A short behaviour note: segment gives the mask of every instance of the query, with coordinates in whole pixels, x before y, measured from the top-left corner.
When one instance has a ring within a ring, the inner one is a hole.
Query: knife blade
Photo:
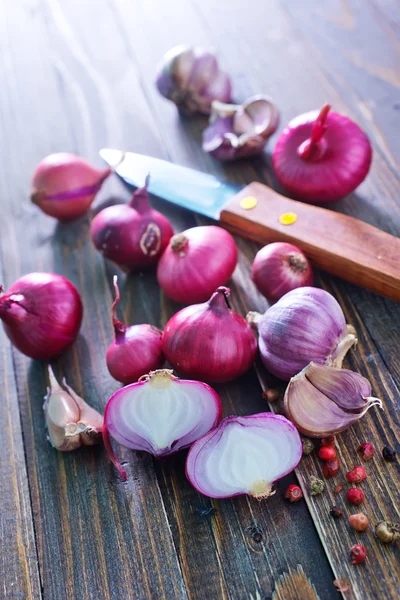
[[[293,200],[279,194],[264,184],[254,182],[242,189],[228,182],[220,181],[217,177],[159,159],[133,153],[110,149],[101,149],[100,155],[126,183],[139,187],[143,185],[146,175],[151,173],[149,192],[182,207],[220,221],[221,225],[233,232],[261,243],[284,241],[294,244],[304,251],[316,266],[334,275],[400,301],[400,239],[353,217],[332,211],[326,208]]]

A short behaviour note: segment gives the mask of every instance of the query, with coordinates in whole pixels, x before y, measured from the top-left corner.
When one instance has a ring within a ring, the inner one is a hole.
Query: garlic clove
[[[327,366],[322,366],[312,362],[305,370],[305,376],[311,384],[336,404],[346,410],[355,410],[365,408],[366,400],[371,394],[371,387],[367,379],[355,372],[344,369],[338,369]]]
[[[83,445],[92,445],[101,441],[103,422],[103,417],[74,392],[63,379],[63,384],[67,387],[67,391],[62,388],[57,381],[49,364],[48,371],[50,384],[43,407],[49,440],[54,447],[61,451],[71,451]]]

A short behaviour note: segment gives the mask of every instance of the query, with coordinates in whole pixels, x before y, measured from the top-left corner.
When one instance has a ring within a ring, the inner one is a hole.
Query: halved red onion
[[[291,472],[298,464],[302,455],[302,443],[296,427],[285,417],[269,413],[260,413],[255,415],[245,416],[231,416],[224,419],[220,425],[199,439],[190,449],[186,463],[186,475],[193,486],[204,495],[214,498],[223,498],[246,494],[261,500],[273,494],[272,487],[273,483]]]
[[[174,376],[171,370],[158,370],[149,373],[137,382],[118,390],[109,400],[105,409],[103,433],[104,444],[111,460],[120,473],[123,480],[127,479],[127,474],[118,461],[110,443],[110,435],[120,444],[130,449],[145,451],[159,457],[167,456],[190,445],[218,424],[221,418],[222,410],[221,400],[216,392],[205,383],[188,380],[181,380]]]

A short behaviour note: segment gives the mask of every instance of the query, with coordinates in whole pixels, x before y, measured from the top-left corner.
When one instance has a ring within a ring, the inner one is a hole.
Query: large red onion
[[[340,306],[333,296],[324,290],[312,287],[302,287],[289,292],[261,316],[256,313],[248,314],[248,320],[256,323],[259,335],[259,348],[262,361],[265,366],[271,373],[284,380],[288,380],[297,374],[312,361],[332,366],[341,367],[344,357],[349,349],[356,344],[357,340],[353,326],[346,325],[344,314]]]
[[[136,190],[129,204],[110,206],[98,213],[92,222],[90,231],[92,240],[96,248],[108,259],[129,271],[147,268],[155,265],[158,261],[173,234],[172,226],[166,217],[150,207],[147,189],[149,182],[148,175],[144,187]]]
[[[372,158],[372,148],[367,136],[356,123],[344,115],[330,111],[331,106],[327,104],[319,111],[314,111],[300,115],[291,121],[283,131],[278,139],[273,154],[273,164],[276,175],[280,183],[293,197],[313,203],[320,204],[337,200],[353,192],[367,176]]]
[[[46,157],[39,163],[34,172],[31,187],[31,200],[36,204],[48,215],[63,221],[73,220],[85,214],[88,210],[106,178],[110,175],[113,169],[107,168],[102,170],[98,169],[79,156],[67,153],[55,153]]]
[[[228,288],[220,287],[211,297],[208,302],[187,307],[178,312],[169,320],[164,329],[162,337],[162,350],[169,363],[180,373],[185,376],[210,382],[225,382],[240,376],[250,368],[255,358],[257,350],[257,343],[251,328],[243,317],[233,311],[228,307],[227,298],[230,292]]]
[[[313,281],[313,274],[311,266],[307,258],[301,250],[291,244],[283,242],[277,242],[266,245],[257,253],[252,266],[252,278],[258,289],[270,302],[275,302],[288,292],[299,287],[312,285]]]
[[[107,350],[106,360],[108,369],[112,377],[126,385],[135,382],[142,376],[149,372],[161,368],[165,362],[161,349],[161,338],[162,332],[154,326],[147,324],[142,324],[127,326],[115,317],[115,310],[120,298],[117,282],[117,276],[114,276],[114,286],[116,294],[115,300],[112,306],[112,320],[115,334],[115,338]]]
[[[124,481],[128,476],[119,463],[111,446],[110,436],[127,448],[149,452],[157,457],[165,457],[187,447],[219,423],[222,412],[222,407],[220,399],[216,392],[205,383],[178,379],[168,369],[149,373],[138,382],[120,389],[111,397],[106,406],[104,416],[103,439],[111,460],[119,471]]]
[[[22,352],[33,359],[50,360],[58,356],[75,341],[79,331],[82,319],[83,309],[80,296],[74,285],[67,279],[60,275],[52,273],[31,273],[22,277],[10,286],[6,293],[0,297],[0,316],[6,333],[13,344]]]
[[[274,493],[272,489],[273,483],[294,470],[302,457],[302,443],[296,427],[284,417],[268,413],[246,416],[230,416],[223,420],[220,425],[195,442],[189,452],[186,463],[186,474],[190,482],[200,493],[213,498],[225,498],[245,494],[251,495],[259,500],[265,499]]]
[[[227,283],[236,266],[238,254],[234,239],[227,231],[217,226],[211,225],[191,228],[172,237],[158,265],[157,272],[157,278],[160,286],[168,297],[183,304],[190,304],[207,301],[216,288]]]

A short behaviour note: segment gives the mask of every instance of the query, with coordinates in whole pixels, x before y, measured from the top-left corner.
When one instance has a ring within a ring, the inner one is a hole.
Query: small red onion
[[[95,246],[104,256],[126,270],[144,269],[155,265],[158,261],[173,234],[172,226],[166,217],[159,212],[153,209],[149,203],[148,192],[149,176],[147,176],[144,187],[136,190],[129,204],[111,206],[106,208],[96,215],[91,224],[91,237]]]
[[[109,400],[105,409],[103,433],[104,444],[111,460],[118,470],[123,480],[127,480],[127,474],[118,461],[111,445],[110,436],[127,448],[149,452],[157,457],[165,457],[190,446],[191,444],[218,424],[221,418],[222,410],[221,400],[215,391],[206,384],[197,381],[181,380],[174,376],[170,370],[159,370],[142,377],[140,381],[118,390]]]
[[[185,304],[199,303],[208,300],[217,287],[226,284],[236,267],[238,255],[236,244],[232,236],[225,230],[217,226],[206,226],[194,227],[172,237],[158,265],[157,274],[158,283],[166,295],[173,300]]]
[[[311,286],[313,282],[313,274],[311,266],[308,260],[302,251],[295,246],[284,242],[278,242],[269,244],[261,249],[257,254],[254,260],[252,268],[252,278],[258,289],[270,302],[275,302],[288,292],[294,289],[304,286]]]
[[[102,170],[98,169],[79,156],[67,153],[55,153],[46,157],[39,163],[34,172],[31,187],[31,200],[45,213],[62,221],[68,221],[78,218],[87,212],[106,178],[110,175],[113,169],[107,168]]]
[[[311,203],[320,204],[337,200],[354,191],[362,182],[368,174],[372,158],[372,148],[368,138],[358,125],[346,116],[330,111],[330,105],[326,103],[320,111],[314,111],[300,115],[291,121],[283,131],[278,139],[273,154],[273,166],[277,177],[281,185],[294,197]]]
[[[229,103],[231,96],[231,85],[229,76],[220,70],[216,57],[213,53],[198,46],[192,47],[180,45],[173,48],[166,53],[160,66],[156,81],[156,86],[162,95],[176,104],[179,110],[186,114],[192,114],[198,112],[209,115],[212,100],[218,100]]]
[[[249,313],[248,320],[256,324],[259,335],[259,348],[262,361],[265,367],[273,374],[283,380],[288,380],[298,373],[312,361],[333,366],[340,367],[347,352],[357,341],[354,328],[346,324],[345,318],[340,306],[333,296],[324,290],[312,287],[303,287],[290,291],[261,316],[256,313]]]
[[[213,498],[225,498],[245,494],[252,496],[259,500],[265,499],[274,493],[272,489],[273,483],[286,475],[296,468],[302,456],[302,446],[301,439],[294,425],[284,417],[268,413],[246,416],[230,416],[223,420],[220,425],[195,442],[189,451],[186,463],[186,474],[190,482],[200,493]]]
[[[241,105],[225,104],[218,101],[213,101],[210,123],[203,133],[203,139],[202,146],[204,151],[210,153],[214,158],[225,161],[257,155],[261,153],[270,137],[277,129],[279,122],[279,114],[278,110],[269,97],[259,95],[248,99]]]
[[[78,334],[82,320],[83,310],[81,299],[77,290],[71,282],[63,276],[52,273],[31,273],[22,277],[12,284],[5,294],[0,297],[0,314],[6,334],[17,349],[33,359],[50,360],[55,358],[65,351],[75,340]]]
[[[334,435],[345,430],[365,415],[370,408],[376,405],[382,408],[382,403],[380,399],[371,397],[371,386],[367,379],[356,373],[349,370],[320,365],[312,362],[297,375],[291,379],[286,391],[284,399],[285,414],[296,426],[300,433],[308,437],[321,438]]]
[[[126,385],[135,382],[142,376],[151,371],[161,368],[165,362],[161,349],[161,338],[162,332],[154,326],[147,324],[134,325],[129,327],[124,324],[115,317],[115,310],[120,298],[116,275],[113,281],[116,294],[115,300],[112,306],[112,320],[115,333],[115,339],[109,347],[107,351],[106,360],[108,369],[112,377]]]
[[[210,382],[225,382],[233,379],[245,373],[251,366],[255,358],[257,350],[257,343],[252,330],[244,318],[230,309],[227,303],[227,298],[230,293],[229,288],[219,287],[208,302],[187,307],[175,314],[166,324],[162,337],[162,350],[168,362],[180,373],[185,376]]]

